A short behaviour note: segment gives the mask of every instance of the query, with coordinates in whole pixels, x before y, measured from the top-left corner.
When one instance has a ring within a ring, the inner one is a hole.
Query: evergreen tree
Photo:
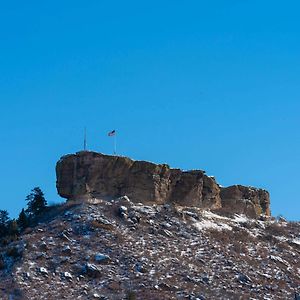
[[[21,211],[17,220],[17,223],[21,231],[22,230],[23,230],[29,226],[29,219],[27,214],[26,213],[24,209],[21,210],[23,211]]]
[[[12,239],[16,239],[19,234],[19,227],[16,220],[14,219],[8,222],[8,234]]]
[[[8,230],[9,215],[7,211],[5,210],[0,210],[0,236],[5,236],[7,234]]]
[[[30,216],[35,216],[42,212],[46,207],[47,206],[47,202],[42,191],[39,187],[35,187],[31,192],[26,198],[28,208],[27,208],[26,212],[29,213]]]

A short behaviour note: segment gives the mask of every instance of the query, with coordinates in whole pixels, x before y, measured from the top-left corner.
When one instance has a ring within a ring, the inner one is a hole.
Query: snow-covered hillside
[[[37,227],[29,229],[16,241],[1,248],[0,299],[210,299],[293,299],[300,291],[300,224],[267,218],[259,220],[246,218],[242,215],[227,216],[204,210],[170,205],[156,205],[150,206],[132,203],[126,196],[109,202],[101,200],[92,199],[83,203],[68,203],[52,208],[52,212]]]

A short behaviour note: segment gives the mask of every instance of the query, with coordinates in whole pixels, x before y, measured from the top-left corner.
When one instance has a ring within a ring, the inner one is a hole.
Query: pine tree
[[[0,237],[3,236],[5,236],[7,234],[8,230],[9,215],[7,211],[5,210],[0,210]]]
[[[31,192],[26,198],[28,209],[27,207],[26,212],[31,216],[36,216],[42,212],[46,207],[47,206],[47,202],[42,191],[39,187],[35,187]]]
[[[26,213],[24,209],[21,210],[23,211],[21,211],[17,220],[17,223],[21,231],[22,230],[23,230],[29,226],[29,219],[27,214]]]
[[[10,221],[9,220],[8,227],[8,236],[9,236],[13,239],[15,240],[19,234],[19,227],[16,220],[14,219]]]

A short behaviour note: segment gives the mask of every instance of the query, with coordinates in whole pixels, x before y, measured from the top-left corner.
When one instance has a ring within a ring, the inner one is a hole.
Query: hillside
[[[271,218],[269,193],[262,189],[238,185],[223,187],[217,183],[214,177],[208,176],[201,170],[185,171],[143,161],[135,161],[125,157],[104,155],[100,153],[84,151],[64,156],[57,162],[56,169],[58,194],[67,199],[66,203],[45,208],[23,232],[12,241],[3,239],[0,248],[0,299],[38,299],[129,299],[163,300],[172,299],[208,300],[215,299],[298,299],[300,292],[300,223]]]
[[[26,231],[19,240],[1,248],[2,268],[0,275],[0,299],[7,299],[294,299],[294,292],[300,293],[300,224],[271,219],[250,219],[242,215],[222,216],[200,208],[191,208],[167,204],[150,206],[131,202],[126,196],[112,201],[92,199],[81,202],[71,202],[51,208],[39,225]]]

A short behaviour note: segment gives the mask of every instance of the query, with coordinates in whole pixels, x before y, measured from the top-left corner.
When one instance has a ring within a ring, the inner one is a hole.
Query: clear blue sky
[[[87,125],[89,150],[112,153],[112,140],[106,136],[109,130],[118,129],[118,152],[133,158],[165,163],[184,169],[199,168],[216,177],[222,185],[243,184],[265,188],[271,192],[272,211],[275,216],[281,214],[292,220],[300,220],[299,179],[300,159],[299,119],[300,107],[300,1],[235,1],[197,1],[101,1],[97,0],[81,1],[2,1],[0,8],[0,109],[1,142],[0,209],[7,209],[13,218],[25,204],[24,199],[33,187],[41,186],[49,202],[59,201],[55,186],[55,162],[63,155],[81,150],[83,128]]]

